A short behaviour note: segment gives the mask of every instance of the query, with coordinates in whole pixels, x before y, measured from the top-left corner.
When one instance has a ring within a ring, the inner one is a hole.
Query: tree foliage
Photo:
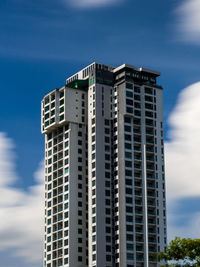
[[[175,267],[182,266],[191,266],[200,267],[200,239],[196,239],[184,238],[182,239],[178,237],[174,237],[176,238],[170,242],[165,251],[166,252],[159,252],[157,255],[158,260],[161,261],[167,262],[172,261],[172,263],[163,265],[161,266],[177,266]]]

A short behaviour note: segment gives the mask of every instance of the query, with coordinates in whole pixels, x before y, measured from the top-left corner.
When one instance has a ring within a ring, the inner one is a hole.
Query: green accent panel
[[[66,87],[77,89],[81,89],[82,90],[87,91],[89,86],[89,80],[87,79],[85,80],[76,80],[71,82],[66,85]]]

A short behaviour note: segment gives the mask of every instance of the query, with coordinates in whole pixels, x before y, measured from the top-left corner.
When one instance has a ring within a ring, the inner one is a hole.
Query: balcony
[[[152,146],[146,146],[146,151],[149,152],[154,152],[154,147]]]
[[[147,179],[155,179],[155,177],[154,173],[147,173]]]
[[[146,111],[145,114],[146,117],[150,117],[153,118],[153,112]]]
[[[152,130],[148,129],[148,131],[146,128],[146,135],[154,135],[154,132],[152,128]]]
[[[153,121],[146,121],[146,125],[148,126],[152,126],[153,128],[154,124]]]
[[[142,192],[141,191],[137,191],[136,189],[135,194],[137,196],[142,196]]]
[[[134,128],[133,133],[136,134],[141,134],[140,128]]]
[[[141,237],[136,236],[136,242],[144,242],[143,238]]]
[[[148,182],[147,185],[148,188],[153,189],[151,188],[155,189],[155,183],[152,183]]]
[[[149,228],[148,231],[149,234],[156,234],[156,229],[154,228]]]
[[[142,160],[141,155],[136,155],[136,153],[134,156],[134,160],[139,160],[140,162],[141,158]]]
[[[135,163],[134,166],[134,168],[139,169],[141,169],[141,164],[139,164]]]
[[[49,104],[50,100],[49,102],[49,97],[45,99],[44,103],[45,105]]]
[[[149,237],[148,242],[151,243],[156,243],[156,238],[153,238]]]
[[[135,214],[142,214],[143,213],[142,209],[135,209]]]
[[[143,246],[136,246],[136,251],[139,252],[143,252],[144,251]]]
[[[148,215],[150,215],[155,216],[156,214],[156,212],[151,210],[148,210]]]
[[[146,160],[149,161],[155,162],[154,161],[154,157],[152,156],[146,156]]]
[[[143,256],[136,256],[136,261],[140,262],[144,261],[144,260]]]
[[[58,203],[59,203],[63,202],[63,198],[64,197],[60,196],[58,198]]]
[[[141,217],[136,217],[135,222],[139,224],[143,224],[143,218]]]
[[[156,220],[154,219],[149,218],[148,220],[148,224],[156,224]]]
[[[152,247],[149,247],[149,252],[155,252],[153,253],[157,252],[156,248]]]
[[[135,200],[135,205],[143,206],[142,205],[142,201],[140,200]]]
[[[134,182],[135,187],[142,187],[142,183],[140,182],[135,181],[135,184]]]
[[[141,228],[137,227],[135,229],[136,233],[143,233],[143,229],[140,227]]]
[[[142,143],[141,142],[141,137],[134,137],[134,142]]]
[[[145,94],[145,101],[149,102],[153,102],[153,97],[151,96],[146,96]]]
[[[135,178],[141,178],[141,173],[139,172],[135,172],[134,175]]]
[[[155,193],[156,192],[148,191],[147,194],[148,197],[155,197],[156,196]]]
[[[155,201],[149,200],[147,202],[148,207],[149,206],[155,207],[156,206]]]
[[[146,138],[146,143],[150,144],[154,144],[154,139],[152,138]]]
[[[146,168],[147,170],[151,170],[154,171],[155,169],[154,165],[151,165],[147,164]]]

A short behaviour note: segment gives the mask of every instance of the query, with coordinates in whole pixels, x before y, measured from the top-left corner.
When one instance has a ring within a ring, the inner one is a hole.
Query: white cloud
[[[92,8],[108,6],[108,5],[117,3],[121,1],[122,0],[64,0],[65,2],[70,4],[71,5],[75,7],[82,8]]]
[[[12,254],[8,257],[15,256],[21,257],[28,265],[35,264],[39,265],[42,261],[43,241],[42,243],[43,231],[43,214],[44,210],[43,205],[44,203],[43,198],[44,194],[42,181],[43,177],[43,164],[40,164],[39,168],[34,176],[35,178],[36,184],[29,188],[27,192],[14,187],[13,186],[17,179],[15,172],[14,156],[13,149],[14,148],[12,140],[8,139],[4,133],[0,133],[0,207],[0,250],[8,254],[10,249]]]
[[[166,168],[167,190],[167,195],[170,200],[177,199],[184,197],[200,196],[200,181],[199,177],[200,169],[200,125],[199,121],[200,115],[200,81],[184,89],[180,94],[176,106],[169,119],[169,127],[171,127],[169,133],[170,141],[166,143],[165,147],[166,155]]]
[[[180,30],[182,37],[182,39],[192,42],[200,43],[200,1],[198,0],[184,0],[182,4],[177,8],[178,22],[178,29]]]
[[[200,197],[200,180],[199,176],[200,172],[200,81],[184,89],[180,94],[178,98],[178,101],[169,119],[169,128],[170,126],[169,135],[170,141],[165,143],[166,164],[167,199],[168,203],[168,226],[169,240],[176,236],[197,238],[200,233],[200,212],[193,212],[188,214],[188,210],[180,211],[176,207],[177,202],[181,203],[182,199],[187,198],[189,200],[194,197]]]

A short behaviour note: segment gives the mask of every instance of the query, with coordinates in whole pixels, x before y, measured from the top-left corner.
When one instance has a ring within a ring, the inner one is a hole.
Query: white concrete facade
[[[152,257],[152,253],[164,250],[166,243],[166,217],[165,194],[164,154],[163,139],[163,118],[162,87],[156,84],[156,79],[160,74],[155,71],[139,68],[125,64],[116,68],[96,63],[93,63],[66,80],[66,85],[47,94],[42,101],[42,118],[41,125],[42,131],[45,135],[45,230],[44,267],[66,266],[71,267],[139,267],[160,266]]]

